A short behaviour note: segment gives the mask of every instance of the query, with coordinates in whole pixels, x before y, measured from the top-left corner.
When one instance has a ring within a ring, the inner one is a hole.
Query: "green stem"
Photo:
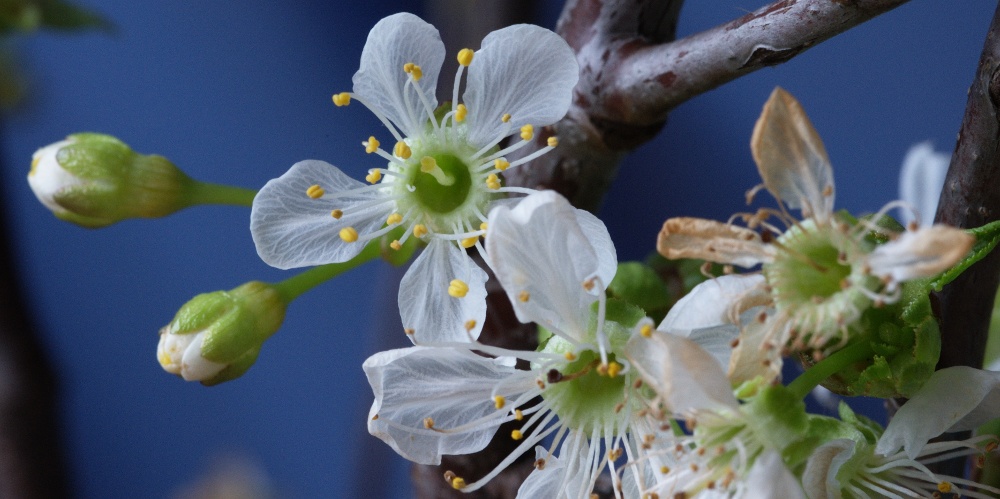
[[[188,206],[204,204],[209,204],[242,206],[250,207],[258,191],[255,190],[226,185],[194,181],[188,193]]]
[[[871,358],[874,352],[869,341],[863,339],[840,350],[814,365],[789,384],[787,388],[799,398],[804,398],[817,386],[823,381],[854,363]]]
[[[301,295],[326,281],[373,259],[381,255],[381,242],[379,238],[368,243],[361,253],[349,261],[341,263],[334,263],[318,266],[273,285],[287,305]]]

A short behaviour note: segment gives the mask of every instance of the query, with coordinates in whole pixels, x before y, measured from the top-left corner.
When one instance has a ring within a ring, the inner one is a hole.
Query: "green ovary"
[[[415,189],[414,193],[417,203],[429,211],[440,214],[447,214],[451,213],[465,204],[469,197],[472,184],[472,179],[469,166],[455,155],[444,153],[429,154],[436,162],[445,175],[454,181],[449,185],[443,185],[432,175],[421,171],[419,163],[414,166],[411,175],[410,183]]]
[[[633,381],[631,375],[620,375],[613,378],[598,373],[596,368],[600,361],[598,354],[590,350],[581,353],[578,359],[566,365],[562,371],[563,376],[570,377],[579,372],[588,371],[583,375],[573,379],[548,384],[542,395],[546,402],[559,417],[563,423],[588,435],[596,428],[615,427],[610,423],[618,419],[630,409],[626,408],[615,410],[624,399],[626,384]],[[615,360],[612,354],[608,359],[609,363]]]

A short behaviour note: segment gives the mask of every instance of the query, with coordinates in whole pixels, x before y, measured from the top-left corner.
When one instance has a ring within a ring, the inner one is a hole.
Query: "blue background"
[[[360,106],[335,109],[328,96],[349,87],[368,29],[383,16],[400,10],[421,11],[419,2],[366,2],[364,10],[321,1],[277,2],[136,2],[132,0],[80,1],[102,12],[119,27],[117,34],[42,34],[17,42],[33,86],[25,105],[6,116],[2,139],[6,206],[32,312],[62,383],[63,428],[76,490],[84,498],[173,497],[183,485],[199,479],[223,456],[240,455],[260,468],[283,497],[397,497],[408,492],[407,467],[365,432],[365,416],[372,397],[359,365],[371,352],[407,343],[394,323],[397,312],[391,281],[400,272],[372,262],[301,298],[291,307],[284,328],[267,343],[256,365],[242,379],[209,389],[165,374],[155,360],[156,333],[193,294],[234,287],[250,279],[278,280],[290,275],[267,267],[257,257],[247,229],[248,209],[197,207],[160,221],[129,221],[95,232],[57,221],[34,198],[24,179],[33,150],[77,131],[114,133],[140,152],[164,154],[197,179],[257,188],[303,158],[327,159],[357,177],[377,163],[358,143],[381,126]],[[653,250],[656,234],[665,217],[685,215],[724,219],[743,207],[743,193],[759,181],[747,146],[753,123],[773,86],[780,85],[799,97],[825,142],[836,172],[837,207],[872,212],[897,196],[897,172],[906,150],[916,142],[931,139],[939,149],[951,150],[995,1],[915,1],[807,51],[781,67],[765,69],[679,106],[661,136],[627,158],[601,212],[623,259],[641,259]],[[680,36],[706,29],[760,7],[763,1],[689,1],[681,17]],[[550,28],[561,7],[550,0],[544,10]]]

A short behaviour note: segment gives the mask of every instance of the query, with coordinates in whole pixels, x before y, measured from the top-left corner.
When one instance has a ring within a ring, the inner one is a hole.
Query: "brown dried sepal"
[[[657,249],[660,254],[669,259],[693,258],[717,263],[737,265],[746,268],[772,260],[773,250],[770,246],[763,243],[759,234],[752,230],[711,220],[685,217],[667,219],[658,237]]]

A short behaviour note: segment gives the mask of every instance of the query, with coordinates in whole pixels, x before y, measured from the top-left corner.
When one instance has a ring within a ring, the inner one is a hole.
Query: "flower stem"
[[[191,186],[188,195],[188,206],[204,204],[209,204],[242,206],[250,207],[258,191],[255,190],[220,184],[194,181]]]
[[[381,252],[381,241],[377,239],[370,242],[359,255],[346,262],[340,263],[334,263],[318,266],[273,285],[287,305],[306,292],[327,281],[343,273],[380,256]]]
[[[787,388],[799,398],[804,398],[818,385],[832,375],[857,362],[871,358],[874,352],[869,341],[863,339],[840,350],[814,365],[790,383]]]

